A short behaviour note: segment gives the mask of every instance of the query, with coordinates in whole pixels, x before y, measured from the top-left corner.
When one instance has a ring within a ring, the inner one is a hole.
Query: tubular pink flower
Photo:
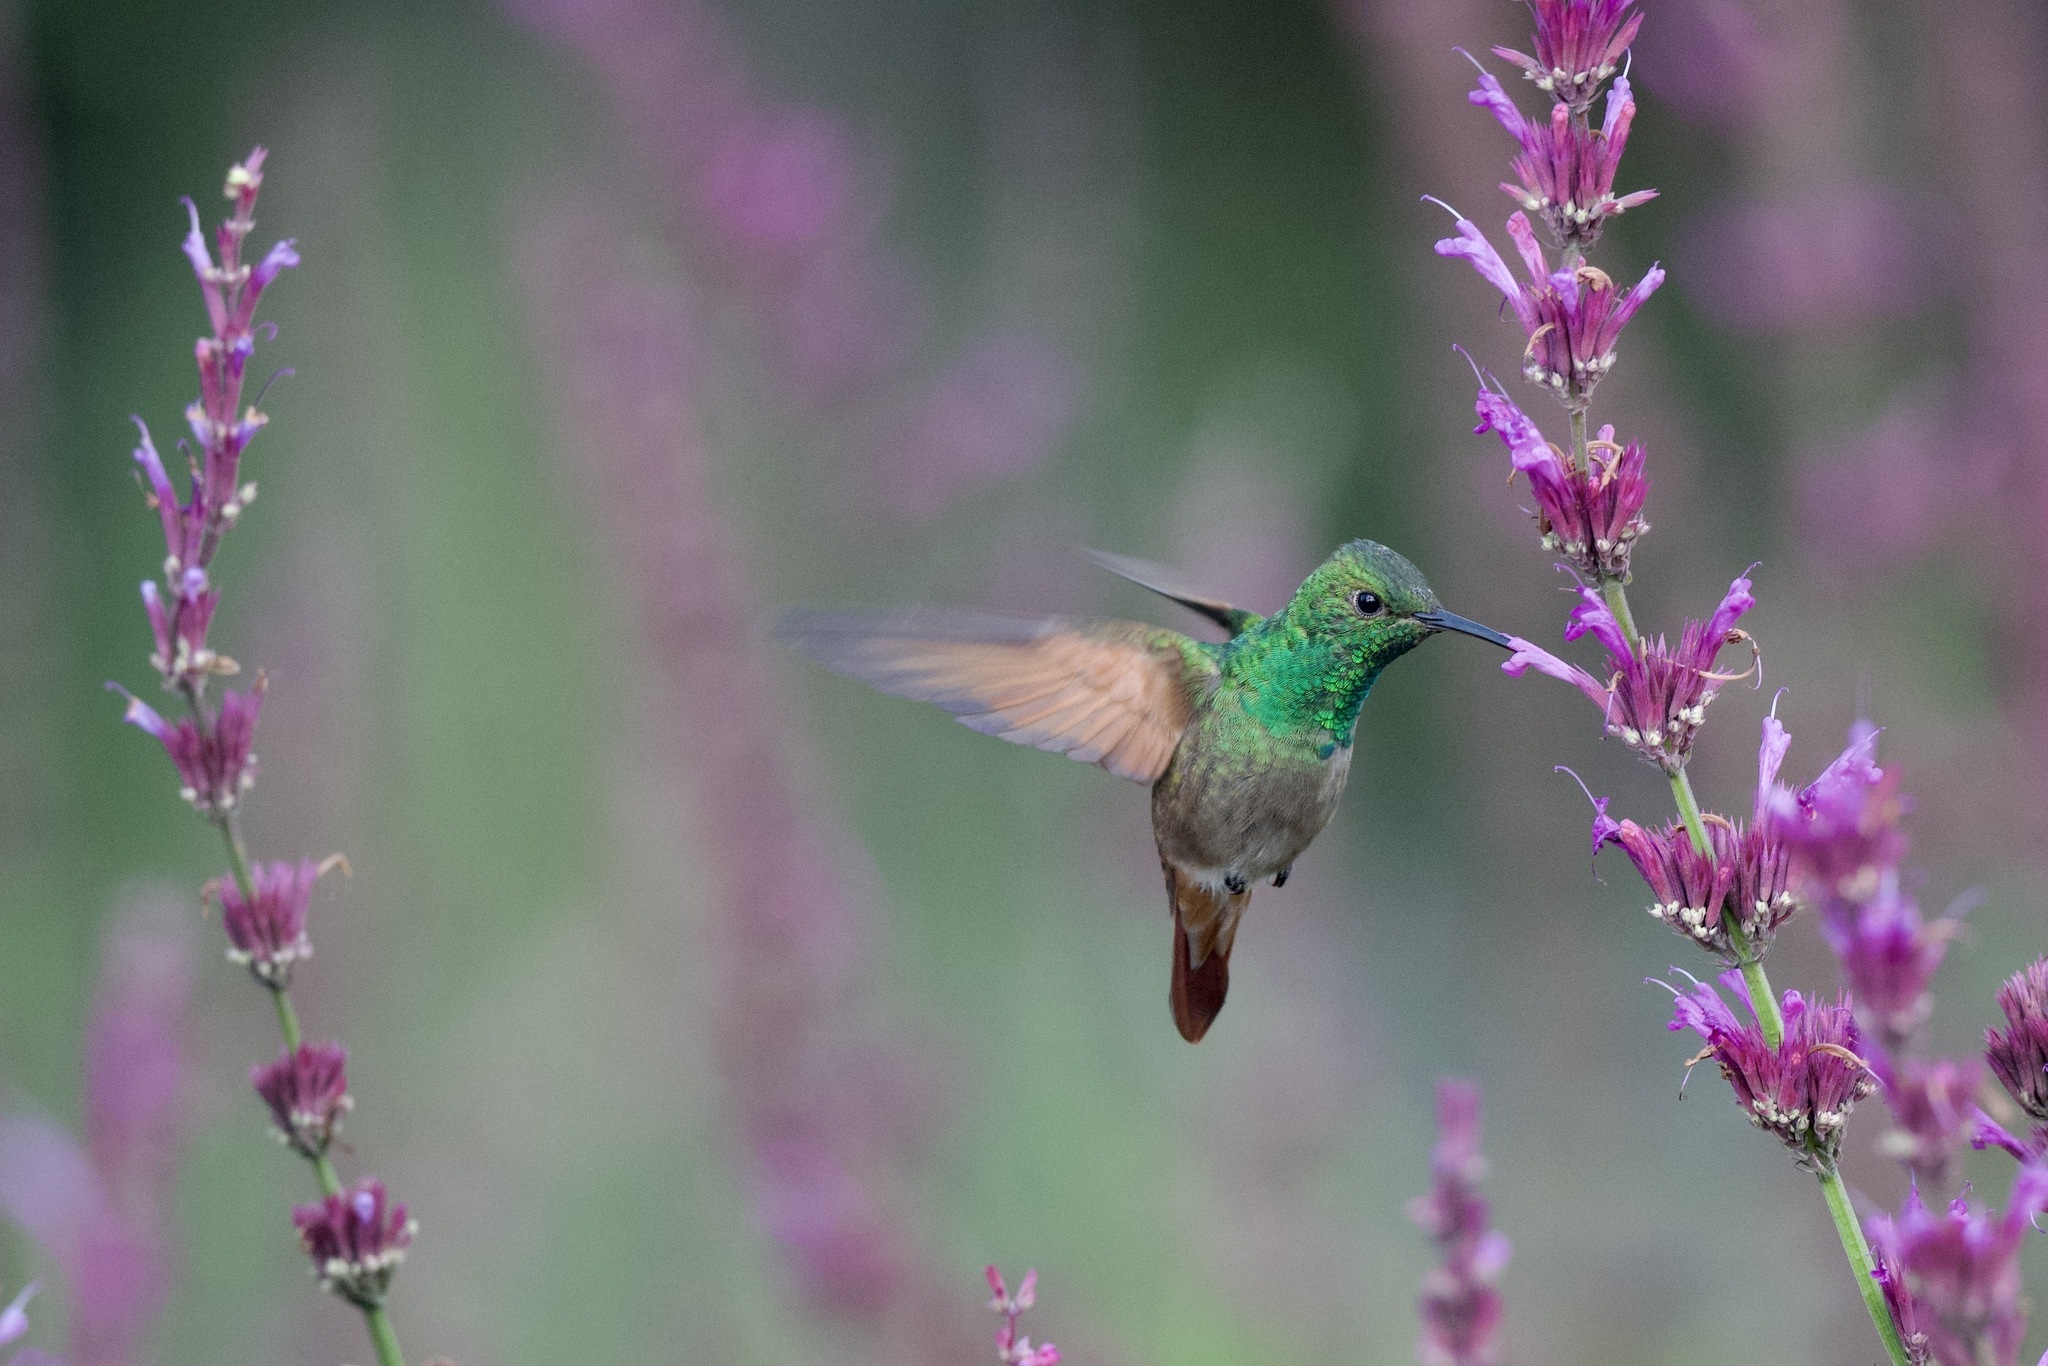
[[[260,676],[250,692],[226,691],[210,729],[187,717],[171,723],[124,688],[110,682],[106,687],[128,699],[124,720],[160,740],[173,762],[182,782],[181,797],[211,819],[222,819],[254,782],[258,763],[251,747],[266,683]]]
[[[1822,903],[1821,932],[1835,954],[1856,1001],[1859,1021],[1890,1050],[1899,1051],[1932,1011],[1933,1001],[1927,988],[1944,959],[1958,922],[1947,916],[1930,924],[1924,921],[1912,897],[1899,890],[1896,879],[1890,879],[1866,901]]]
[[[156,646],[149,660],[163,677],[168,688],[195,688],[212,673],[232,671],[233,665],[223,660],[207,645],[207,634],[220,595],[209,587],[206,571],[193,565],[177,577],[178,593],[167,604],[156,580],[146,580],[139,587]]]
[[[328,1151],[344,1114],[354,1106],[345,1080],[346,1049],[337,1043],[307,1044],[286,1051],[275,1061],[250,1068],[250,1082],[270,1110],[278,1138],[308,1158],[315,1158]]]
[[[1888,875],[1895,874],[1908,849],[1901,822],[1912,803],[1900,790],[1897,776],[1875,764],[1877,730],[1860,722],[1843,752],[1810,784],[1796,793],[1779,792],[1773,806],[1784,825],[1802,883],[1819,902],[1859,902],[1873,897]]]
[[[312,890],[323,868],[309,858],[291,862],[256,863],[249,869],[253,896],[245,897],[231,878],[216,884],[224,931],[229,942],[228,960],[248,967],[256,979],[277,990],[288,986],[294,964],[312,954],[312,946],[305,929]]]
[[[1481,68],[1478,87],[1468,95],[1470,103],[1488,109],[1520,146],[1512,164],[1520,183],[1502,182],[1501,189],[1544,223],[1556,245],[1586,247],[1596,242],[1606,221],[1657,196],[1653,189],[1616,197],[1612,188],[1636,108],[1626,77],[1618,77],[1608,95],[1604,121],[1598,129],[1579,124],[1566,104],[1553,104],[1548,121],[1527,119],[1492,74]]]
[[[1622,57],[1642,23],[1642,15],[1629,13],[1634,0],[1527,0],[1535,24],[1533,57],[1502,46],[1492,51],[1523,70],[1527,79],[1576,114],[1586,111],[1597,96],[1600,85],[1619,70]]]
[[[1008,1292],[1004,1280],[995,1265],[985,1267],[985,1278],[993,1294],[988,1307],[1004,1319],[996,1331],[995,1338],[999,1361],[1006,1366],[1057,1366],[1062,1354],[1054,1344],[1047,1342],[1034,1347],[1029,1337],[1018,1334],[1017,1327],[1021,1313],[1035,1305],[1036,1270],[1028,1269],[1014,1296]]]
[[[1582,470],[1543,437],[1535,425],[1507,395],[1482,386],[1474,407],[1480,420],[1474,434],[1496,432],[1507,447],[1514,471],[1526,476],[1537,504],[1534,513],[1542,544],[1586,578],[1628,580],[1633,544],[1650,526],[1641,513],[1650,487],[1642,448],[1634,442],[1625,447],[1615,444],[1612,426],[1603,427],[1588,449],[1589,465]]]
[[[1621,626],[1597,590],[1582,586],[1564,634],[1568,641],[1592,634],[1605,647],[1611,672],[1607,683],[1525,641],[1511,638],[1513,650],[1502,671],[1518,676],[1532,668],[1574,685],[1602,708],[1606,732],[1670,775],[1683,770],[1705,711],[1723,684],[1754,675],[1759,667],[1754,641],[1734,624],[1755,604],[1748,576],[1737,577],[1706,623],[1688,620],[1675,647],[1664,636],[1642,638],[1637,649],[1632,649]],[[1752,646],[1751,667],[1736,675],[1715,671],[1721,649],[1742,642]]]
[[[1848,1002],[1810,1001],[1791,989],[1783,993],[1783,1038],[1775,1048],[1768,1043],[1752,1009],[1749,1021],[1740,1019],[1711,984],[1687,977],[1693,982],[1689,993],[1650,978],[1673,993],[1675,1011],[1669,1029],[1693,1029],[1705,1043],[1695,1062],[1713,1059],[1730,1085],[1738,1105],[1755,1125],[1775,1134],[1810,1170],[1832,1169],[1839,1149],[1842,1129],[1855,1102],[1878,1090],[1878,1080],[1858,1050],[1861,1042]],[[1748,991],[1739,972],[1731,969],[1719,979],[1749,1005]]]
[[[1730,926],[1739,932],[1746,946],[1759,957],[1797,904],[1787,889],[1788,857],[1768,815],[1767,804],[1790,740],[1775,717],[1766,717],[1759,751],[1758,780],[1752,818],[1746,823],[1709,812],[1704,818],[1711,853],[1700,854],[1682,823],[1674,820],[1652,830],[1627,819],[1616,821],[1607,814],[1608,799],[1596,798],[1592,835],[1595,855],[1609,842],[1623,849],[1652,892],[1651,916],[1731,964],[1738,960]]]
[[[328,1196],[316,1204],[295,1207],[292,1215],[302,1246],[312,1260],[314,1273],[323,1287],[363,1309],[378,1308],[417,1231],[404,1203],[389,1204],[383,1183],[370,1176],[338,1195]]]
[[[2008,1023],[2004,1031],[1994,1028],[1986,1031],[1986,1060],[1999,1081],[2024,1111],[2040,1125],[2048,1125],[2048,958],[2041,958],[2007,980],[1997,992],[1997,1002]]]
[[[1525,213],[1518,211],[1508,219],[1507,230],[1516,245],[1530,279],[1520,283],[1477,226],[1459,217],[1456,237],[1435,243],[1438,255],[1464,257],[1501,292],[1529,338],[1523,359],[1523,375],[1575,409],[1582,409],[1599,381],[1614,364],[1616,343],[1623,328],[1666,277],[1662,267],[1654,265],[1634,287],[1622,292],[1605,272],[1588,265],[1551,272]]]

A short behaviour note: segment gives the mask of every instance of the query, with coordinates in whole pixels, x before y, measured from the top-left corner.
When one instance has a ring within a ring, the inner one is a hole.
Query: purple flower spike
[[[1906,1165],[1917,1187],[1938,1192],[1955,1190],[1961,1178],[1960,1166],[1965,1147],[1972,1141],[1976,1109],[1971,1102],[1982,1072],[1977,1065],[1949,1059],[1907,1060],[1880,1065],[1886,1101],[1897,1126],[1880,1140],[1880,1148]]]
[[[345,1076],[346,1049],[338,1044],[303,1044],[295,1050],[287,1050],[275,1062],[250,1068],[250,1082],[270,1109],[278,1138],[311,1160],[326,1153],[345,1113],[353,1107]]]
[[[1482,387],[1474,407],[1480,420],[1474,434],[1496,431],[1508,449],[1514,471],[1526,476],[1537,505],[1534,512],[1542,544],[1588,579],[1629,581],[1633,543],[1650,527],[1641,512],[1651,485],[1644,472],[1644,453],[1638,444],[1616,445],[1612,426],[1601,428],[1598,439],[1588,445],[1589,466],[1581,469],[1546,439],[1508,395]]]
[[[1438,1246],[1439,1263],[1424,1275],[1418,1307],[1422,1325],[1416,1353],[1425,1366],[1484,1366],[1494,1360],[1503,1301],[1496,1286],[1512,1255],[1508,1238],[1489,1226],[1489,1206],[1478,1190],[1487,1168],[1480,1146],[1480,1092],[1474,1083],[1444,1079],[1437,1090],[1438,1141],[1431,1154],[1432,1187],[1428,1194],[1411,1202],[1408,1214]]]
[[[1499,289],[1529,338],[1523,359],[1523,375],[1549,391],[1569,408],[1583,410],[1596,384],[1613,367],[1620,331],[1666,278],[1661,266],[1653,266],[1635,286],[1623,292],[1605,272],[1585,264],[1551,273],[1526,215],[1518,211],[1508,219],[1507,229],[1524,262],[1529,282],[1518,282],[1504,260],[1475,225],[1460,217],[1456,237],[1435,243],[1437,254],[1468,258],[1484,279]]]
[[[1642,15],[1629,13],[1634,0],[1527,0],[1535,24],[1533,57],[1505,47],[1494,47],[1494,53],[1522,69],[1529,80],[1576,115],[1589,109],[1602,83],[1619,70],[1622,58],[1642,23]]]
[[[1471,103],[1488,109],[1521,146],[1512,164],[1520,183],[1503,182],[1500,188],[1546,226],[1556,246],[1585,248],[1596,242],[1606,221],[1657,196],[1653,189],[1615,197],[1612,187],[1636,109],[1626,77],[1617,79],[1608,96],[1605,117],[1599,128],[1579,124],[1565,104],[1553,104],[1548,121],[1526,119],[1495,77],[1481,68],[1478,87],[1468,97]]]
[[[1782,1003],[1784,1033],[1779,1047],[1769,1046],[1756,1019],[1741,1020],[1711,984],[1694,979],[1690,993],[1672,989],[1676,1007],[1670,1030],[1693,1029],[1706,1044],[1694,1061],[1714,1060],[1730,1084],[1738,1104],[1754,1124],[1778,1136],[1809,1169],[1827,1170],[1835,1163],[1843,1127],[1855,1103],[1878,1089],[1879,1081],[1860,1053],[1861,1040],[1848,1003],[1809,1001],[1796,991],[1785,991]],[[1749,1002],[1740,974],[1731,970],[1720,979]]]
[[[316,1204],[295,1207],[292,1215],[304,1249],[313,1261],[313,1273],[326,1289],[363,1309],[380,1306],[396,1271],[411,1245],[417,1227],[403,1203],[388,1204],[384,1185],[372,1176],[338,1195],[328,1196]]]
[[[1882,1215],[1871,1221],[1868,1235],[1880,1259],[1879,1274],[1903,1337],[1940,1366],[2017,1366],[2027,1320],[2018,1256],[2034,1220],[2048,1208],[2048,1166],[2030,1162],[2017,1170],[2006,1210],[2001,1216],[1957,1198],[1940,1215],[1928,1209],[1914,1191],[1897,1220]]]
[[[233,661],[221,657],[207,645],[207,634],[220,595],[210,588],[205,570],[192,566],[178,576],[176,595],[167,603],[155,580],[144,581],[140,590],[156,645],[149,659],[171,689],[197,690],[212,673],[230,674],[238,670]]]
[[[251,747],[266,685],[260,675],[250,692],[226,691],[210,727],[203,727],[190,717],[171,722],[117,684],[107,683],[107,688],[124,696],[128,703],[124,719],[161,742],[182,779],[180,795],[203,815],[216,820],[224,819],[255,781],[257,762]]]
[[[258,863],[251,868],[252,897],[245,898],[231,878],[217,883],[223,926],[230,944],[227,954],[229,961],[247,966],[258,980],[278,991],[288,986],[294,964],[313,953],[305,927],[312,889],[324,867],[307,858],[295,862]]]
[[[998,1358],[1006,1366],[1057,1366],[1062,1355],[1055,1344],[1047,1342],[1034,1347],[1029,1337],[1018,1333],[1017,1326],[1021,1313],[1035,1305],[1036,1270],[1028,1269],[1014,1296],[1009,1293],[998,1269],[991,1264],[985,1268],[985,1278],[992,1292],[988,1307],[1004,1319],[995,1334]]]
[[[1633,651],[1620,625],[1597,590],[1582,586],[1565,632],[1568,641],[1592,634],[1607,651],[1610,672],[1607,683],[1524,640],[1511,638],[1512,653],[1501,669],[1517,677],[1532,668],[1574,685],[1603,710],[1606,734],[1618,739],[1668,775],[1683,770],[1706,709],[1725,683],[1755,676],[1759,666],[1755,643],[1735,622],[1755,604],[1747,576],[1736,578],[1707,622],[1687,621],[1675,647],[1664,636],[1644,637]],[[1749,668],[1733,674],[1715,670],[1719,654],[1727,645],[1749,644],[1753,656]]]
[[[2006,981],[1996,995],[2009,1026],[2003,1033],[1994,1027],[1986,1032],[1986,1060],[2003,1086],[2037,1125],[2048,1125],[2048,958],[2039,959]]]

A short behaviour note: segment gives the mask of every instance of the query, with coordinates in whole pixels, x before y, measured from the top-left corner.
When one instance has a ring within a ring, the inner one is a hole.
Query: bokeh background
[[[128,1198],[160,1215],[165,1308],[138,1330],[137,1362],[363,1361],[356,1316],[310,1286],[286,1216],[307,1174],[277,1149],[242,1075],[276,1048],[269,1013],[197,907],[218,846],[101,683],[148,676],[136,586],[162,552],[129,470],[130,412],[175,432],[204,315],[181,256],[184,193],[213,216],[223,169],[260,141],[273,151],[256,242],[295,236],[306,263],[266,296],[271,423],[247,463],[263,493],[219,560],[219,646],[271,679],[248,829],[260,855],[348,853],[355,875],[322,884],[300,999],[311,1032],[353,1047],[349,1171],[375,1170],[421,1220],[392,1308],[409,1352],[463,1363],[989,1361],[982,1263],[1042,1272],[1031,1328],[1083,1363],[1406,1362],[1427,1248],[1402,1208],[1425,1184],[1433,1081],[1448,1072],[1484,1082],[1497,1221],[1515,1241],[1504,1339],[1512,1362],[1869,1361],[1877,1355],[1812,1183],[1699,1075],[1648,977],[1692,961],[1614,855],[1588,872],[1585,801],[1557,763],[1647,821],[1669,798],[1567,688],[1503,678],[1482,646],[1449,638],[1391,670],[1367,706],[1345,810],[1241,937],[1232,1005],[1198,1050],[1176,1038],[1164,1002],[1168,935],[1141,791],[809,669],[762,636],[774,604],[913,601],[1182,619],[1075,557],[1079,542],[1150,557],[1267,610],[1337,541],[1363,534],[1406,550],[1458,612],[1549,642],[1567,606],[1491,439],[1470,436],[1470,374],[1451,344],[1512,375],[1520,343],[1471,272],[1430,254],[1448,224],[1425,191],[1497,226],[1507,149],[1453,47],[1524,40],[1525,12],[1495,0],[933,3],[929,0],[506,0],[505,4],[20,4],[0,10],[0,651],[0,1109],[48,1138],[92,1122],[87,1055],[173,1087]],[[1601,244],[1616,275],[1669,267],[1595,407],[1650,450],[1654,531],[1638,552],[1637,614],[1672,629],[1755,559],[1768,687],[1723,695],[1694,768],[1708,805],[1746,808],[1758,721],[1778,688],[1803,779],[1866,708],[1908,776],[1924,902],[1984,893],[1938,985],[1937,1043],[1968,1052],[2000,978],[2043,950],[2048,596],[2048,19],[2029,2],[1649,0],[1625,187],[1663,190]],[[51,1275],[32,1341],[59,1351],[80,1288],[15,1226],[0,1235],[0,1287]],[[1851,1130],[1850,1178],[1876,1204],[1902,1197],[1874,1101]],[[1771,959],[1779,986],[1833,987],[1833,968],[1803,922]],[[2002,1199],[2004,1160],[1974,1169]]]

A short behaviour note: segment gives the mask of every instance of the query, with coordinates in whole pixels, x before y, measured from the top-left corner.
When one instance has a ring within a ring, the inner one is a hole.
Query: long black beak
[[[1437,630],[1449,630],[1473,636],[1511,651],[1515,647],[1508,637],[1488,627],[1444,610],[1439,609],[1414,614],[1414,619]]]

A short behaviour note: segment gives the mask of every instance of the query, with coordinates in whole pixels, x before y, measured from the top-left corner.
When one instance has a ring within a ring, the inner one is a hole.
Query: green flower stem
[[[1858,1282],[1864,1304],[1894,1366],[1911,1366],[1911,1358],[1894,1321],[1881,1287],[1873,1276],[1874,1261],[1870,1247],[1836,1167],[1831,1162],[1818,1173],[1823,1193],[1842,1245]]]
[[[363,1310],[368,1329],[379,1358],[380,1366],[403,1366],[403,1359],[394,1329],[385,1308],[380,1305]],[[1907,1366],[1902,1361],[1898,1366]]]

